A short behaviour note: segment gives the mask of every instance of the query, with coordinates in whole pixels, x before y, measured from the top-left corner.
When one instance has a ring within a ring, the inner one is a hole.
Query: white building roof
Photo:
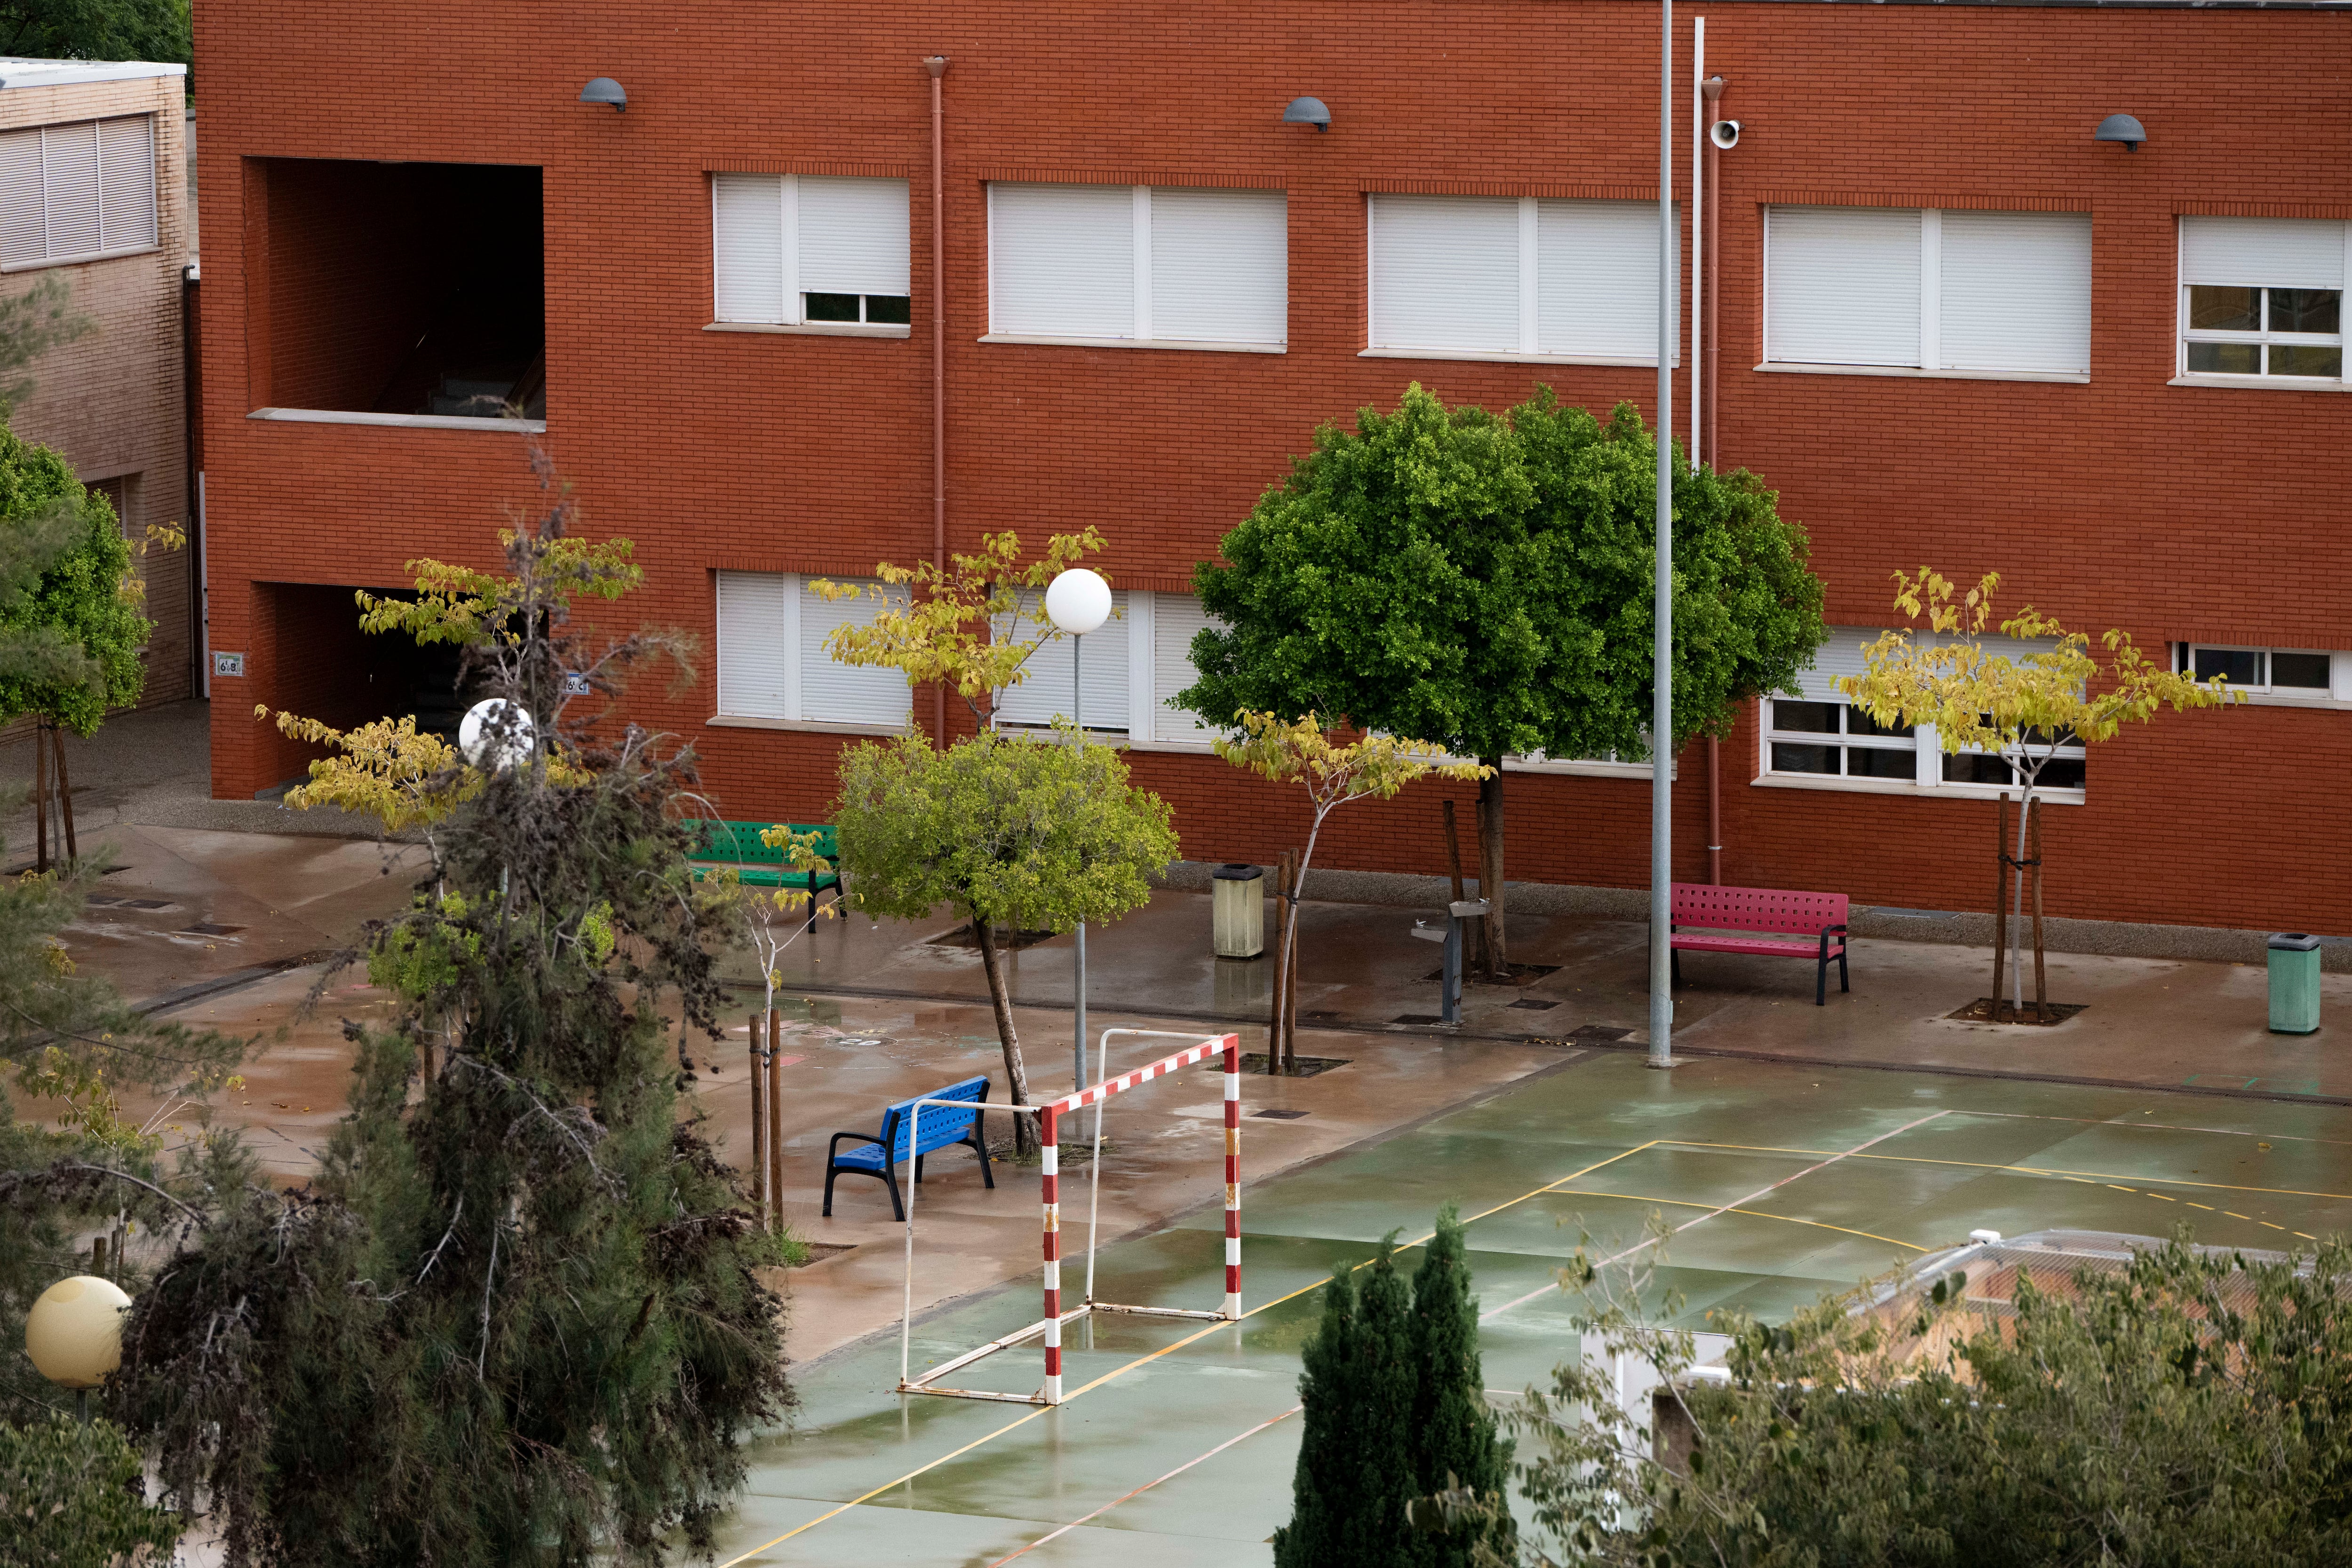
[[[0,89],[68,85],[186,75],[187,67],[175,63],[37,58],[0,56]]]

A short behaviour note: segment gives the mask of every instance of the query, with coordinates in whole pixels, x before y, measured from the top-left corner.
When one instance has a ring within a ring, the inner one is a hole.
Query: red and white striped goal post
[[[1218,1321],[1237,1321],[1242,1315],[1240,1292],[1239,1166],[1240,1046],[1237,1033],[1201,1039],[1191,1046],[1103,1082],[1036,1105],[987,1108],[1038,1115],[1041,1145],[1043,1318],[1026,1327],[946,1362],[917,1377],[909,1376],[913,1203],[909,1190],[908,1229],[908,1317],[902,1320],[902,1369],[898,1392],[1049,1406],[1063,1400],[1061,1326],[1095,1312]],[[1060,1270],[1062,1259],[1058,1160],[1060,1118],[1140,1085],[1217,1056],[1223,1056],[1224,1155],[1224,1294],[1221,1310],[1213,1312],[1100,1302],[1088,1298],[1070,1312],[1063,1312]],[[1031,1396],[939,1386],[936,1380],[994,1353],[1043,1335],[1046,1375],[1041,1391]],[[1118,1030],[1110,1033],[1150,1033],[1165,1031]],[[917,1101],[913,1104],[971,1103]]]

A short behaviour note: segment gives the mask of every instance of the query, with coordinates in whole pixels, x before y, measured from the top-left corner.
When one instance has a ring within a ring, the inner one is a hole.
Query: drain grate
[[[1523,998],[1507,1004],[1509,1009],[1527,1010],[1549,1010],[1559,1006],[1559,1002],[1530,998]]]
[[[242,925],[220,924],[207,922],[196,924],[185,928],[182,934],[217,937],[236,934],[247,928]]]
[[[1633,1032],[1630,1029],[1593,1024],[1587,1024],[1571,1030],[1568,1037],[1570,1040],[1603,1043],[1622,1040]]]
[[[1392,1025],[1412,1027],[1441,1026],[1445,1020],[1439,1015],[1412,1013],[1398,1016],[1391,1019]]]
[[[1303,1110],[1273,1108],[1260,1110],[1250,1114],[1255,1119],[1297,1120],[1307,1117],[1310,1113]]]

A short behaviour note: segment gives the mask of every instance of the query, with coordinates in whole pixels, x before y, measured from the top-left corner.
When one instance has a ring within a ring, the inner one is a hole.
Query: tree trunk
[[[1276,926],[1274,952],[1273,983],[1268,1029],[1265,1074],[1279,1075],[1282,1069],[1283,1043],[1290,953],[1289,934],[1295,908],[1290,887],[1293,872],[1293,852],[1285,850],[1275,865],[1275,885],[1276,899]]]
[[[79,859],[79,855],[70,796],[70,787],[62,739],[62,728],[53,723],[48,727],[48,737],[52,750],[61,824],[61,839],[68,864]]]
[[[2010,870],[2007,859],[2008,794],[2004,791],[1999,796],[1997,805],[1996,846],[1997,887],[1994,905],[1993,968],[1991,991],[1989,1002],[1988,1021],[1999,1022],[2007,945],[2008,878]]]
[[[2041,812],[2035,812],[2032,818],[2031,857],[2033,862],[2032,910],[2032,914],[2033,933],[2036,1015],[2038,1022],[2048,1022],[2043,929],[2042,890],[2043,856]]]
[[[2012,1021],[2021,1021],[2023,995],[2021,950],[2024,933],[2023,891],[2027,854],[2027,828],[2032,804],[2032,789],[2029,782],[2022,795],[2016,835],[2015,876],[2011,885],[2011,982],[2012,989]]]
[[[992,924],[974,915],[972,924],[982,960],[1009,1082],[1009,1102],[1015,1105],[1027,1105],[1025,1072]],[[1039,1147],[1034,1118],[1026,1115],[1013,1115],[1015,1154],[1025,1157]]]
[[[1465,901],[1467,896],[1464,879],[1454,801],[1448,800],[1443,803],[1443,820],[1450,877],[1452,900],[1457,903]],[[1485,968],[1485,946],[1483,926],[1469,931],[1470,949],[1465,956],[1465,968]]]
[[[1488,902],[1488,912],[1484,918],[1485,955],[1489,979],[1500,981],[1508,971],[1504,910],[1504,825],[1502,759],[1497,757],[1478,759],[1494,771],[1478,785],[1479,896]]]

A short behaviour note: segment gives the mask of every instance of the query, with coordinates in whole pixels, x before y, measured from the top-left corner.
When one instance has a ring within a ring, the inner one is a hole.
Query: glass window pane
[[[870,323],[910,324],[910,301],[908,296],[866,296],[866,319]]]
[[[1978,753],[1947,755],[1944,760],[1943,779],[1948,782],[2007,786],[2015,782],[2008,764],[2000,757]]]
[[[2051,733],[2038,728],[2028,728],[2022,732],[2022,738],[2027,744],[2038,748],[2052,744],[2053,738]],[[2054,743],[2061,746],[2080,744],[2070,727],[2063,727],[2055,733]]]
[[[2238,650],[2199,647],[2194,650],[2193,672],[2200,680],[2224,675],[2231,685],[2258,686],[2263,684],[2263,653],[2258,650]]]
[[[2086,788],[2086,765],[2084,759],[2062,758],[2053,759],[2042,768],[2037,781],[2039,787],[2048,789],[2080,789]]]
[[[1847,734],[1864,736],[1910,737],[1913,733],[1913,727],[1901,725],[1882,727],[1873,720],[1867,713],[1858,706],[1849,705],[1847,715]]]
[[[2295,289],[2273,288],[2268,291],[2270,314],[2268,330],[2274,332],[2319,333],[2334,334],[2341,330],[2340,290],[2314,288]]]
[[[2272,655],[2272,685],[2275,687],[2287,687],[2325,691],[2329,688],[2329,656],[2324,653],[2275,652]]]
[[[2194,329],[2260,331],[2261,290],[2254,287],[2211,286],[2190,286],[2189,325]]]
[[[1832,703],[1774,699],[1772,726],[1776,731],[1833,735],[1840,733],[1838,716],[1842,705]]]
[[[2191,342],[2188,345],[2187,368],[2191,373],[2261,374],[2261,347],[2256,344]]]
[[[2270,361],[2269,374],[2340,378],[2342,370],[2342,350],[2337,347],[2273,344],[2269,350]]]
[[[1775,743],[1772,747],[1772,765],[1775,771],[1790,773],[1834,775],[1839,772],[1840,747],[1821,746]]]
[[[1848,776],[1899,779],[1906,782],[1915,781],[1916,775],[1916,752],[1909,750],[1851,747],[1847,751]]]
[[[812,293],[804,294],[805,318],[808,321],[855,322],[859,319],[859,297],[854,294]]]

